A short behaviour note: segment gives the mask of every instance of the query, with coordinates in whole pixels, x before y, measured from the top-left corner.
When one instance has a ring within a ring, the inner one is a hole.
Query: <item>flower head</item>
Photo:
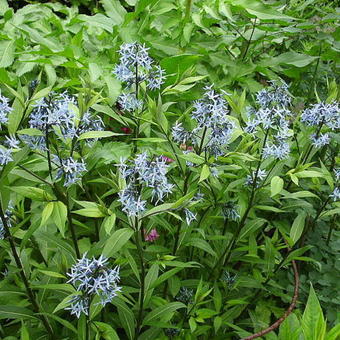
[[[5,97],[0,95],[0,127],[1,129],[1,124],[6,124],[8,121],[8,112],[9,114],[12,110],[12,109],[9,105],[9,99]]]
[[[81,180],[81,178],[83,174],[86,170],[86,168],[85,164],[83,160],[77,161],[71,157],[70,157],[66,159],[59,159],[58,157],[54,157],[54,160],[59,166],[56,176],[56,179],[60,179],[63,175],[65,180],[63,185],[67,187]]]
[[[108,261],[105,257],[101,256],[97,259],[93,258],[92,259],[87,258],[85,253],[82,258],[78,260],[76,264],[71,267],[71,271],[67,274],[70,278],[67,282],[72,284],[77,291],[81,292],[81,294],[74,297],[70,300],[71,304],[67,309],[71,310],[71,314],[75,314],[79,318],[82,313],[88,315],[90,301],[93,296],[97,295],[100,299],[100,303],[103,307],[114,298],[121,289],[118,285],[120,279],[119,274],[119,266],[111,270],[108,266]]]

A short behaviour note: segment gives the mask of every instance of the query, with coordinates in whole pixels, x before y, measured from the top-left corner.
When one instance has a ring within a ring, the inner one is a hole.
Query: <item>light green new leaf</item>
[[[302,319],[302,327],[303,333],[306,339],[311,340],[319,340],[324,338],[325,328],[326,327],[324,318],[323,313],[315,292],[312,285],[311,285],[308,299],[307,303]]]
[[[199,182],[201,182],[208,178],[210,175],[210,170],[208,165],[206,164],[204,164],[201,171],[200,176]]]
[[[116,136],[123,135],[125,134],[110,132],[112,131],[90,131],[84,133],[79,136],[78,140],[88,139],[97,138],[102,138]]]
[[[49,201],[53,200],[53,198],[49,193],[42,189],[34,187],[21,186],[19,187],[7,187],[11,190],[17,193],[22,196],[29,198],[35,201]]]
[[[54,202],[49,202],[45,207],[42,213],[41,218],[41,226],[45,225],[48,220],[50,217],[53,211],[54,207]]]
[[[278,176],[274,176],[271,181],[271,197],[272,197],[278,194],[282,191],[284,183],[284,181]]]
[[[0,42],[0,68],[4,68],[8,67],[13,64],[14,58],[15,44],[15,40],[6,40]]]
[[[89,74],[91,82],[93,83],[101,76],[103,71],[99,65],[95,63],[89,63]]]
[[[106,13],[112,20],[112,25],[120,25],[124,22],[124,18],[126,14],[127,13],[125,9],[118,0],[101,0],[101,4],[102,3]]]

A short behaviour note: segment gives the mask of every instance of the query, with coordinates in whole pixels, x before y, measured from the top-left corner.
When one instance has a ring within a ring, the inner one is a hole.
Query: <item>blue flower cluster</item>
[[[12,215],[13,207],[10,202],[7,209],[4,212],[4,218],[5,216],[7,226],[10,227],[12,226],[11,219]],[[6,237],[6,233],[2,219],[0,217],[0,240],[2,240]]]
[[[245,128],[245,132],[254,136],[260,128],[268,134],[267,140],[262,152],[265,159],[271,157],[282,160],[288,157],[290,151],[289,140],[290,135],[289,126],[289,118],[291,117],[291,113],[287,106],[289,106],[291,102],[291,98],[288,91],[288,84],[283,84],[279,86],[274,83],[267,89],[264,89],[258,92],[256,97],[256,101],[259,107],[258,109],[253,108],[249,108],[247,114],[249,119]]]
[[[12,109],[9,105],[9,99],[5,97],[0,94],[0,130],[1,128],[1,124],[7,124],[8,120],[8,112],[9,114],[12,110]]]
[[[321,133],[321,129],[324,127],[328,127],[332,131],[336,130],[340,128],[340,112],[339,103],[335,102],[331,103],[326,103],[323,102],[312,105],[310,108],[304,110],[301,117],[301,122],[305,123],[306,125],[311,126],[318,127],[317,133],[312,134],[311,137],[312,144],[317,148],[320,148],[330,143],[331,139],[329,133]]]
[[[332,198],[334,202],[340,200],[340,168],[335,168],[334,171],[336,183],[336,186],[333,191],[331,195],[330,193],[330,198]]]
[[[186,208],[184,210],[186,221],[186,222],[189,226],[191,223],[192,222],[197,219],[197,214],[194,213],[190,210]]]
[[[77,161],[71,157],[64,159],[60,159],[59,157],[55,156],[53,158],[54,163],[58,165],[58,168],[56,176],[56,181],[64,176],[64,186],[68,187],[69,186],[81,180],[83,174],[86,170],[86,168],[85,164],[83,160]]]
[[[98,131],[103,130],[104,125],[100,117],[93,117],[90,112],[85,112],[82,118],[80,120],[76,115],[76,99],[65,92],[61,94],[50,93],[49,97],[45,97],[35,103],[34,108],[30,116],[29,123],[29,127],[37,129],[45,133],[46,131],[50,132],[54,131],[60,138],[65,139],[77,137],[82,133],[90,131]],[[46,150],[46,145],[45,136],[33,136],[23,135],[22,140],[32,149]]]
[[[5,145],[0,145],[0,166],[3,166],[12,161],[13,161],[12,154],[13,149],[17,149],[18,143],[15,143],[14,140],[15,138],[10,137],[10,138],[6,136],[6,140],[4,144]],[[5,97],[0,95],[0,131],[2,126],[2,125],[6,125],[8,122],[8,115],[12,110],[12,109],[9,105],[9,99]]]
[[[237,210],[237,207],[234,202],[226,202],[228,203],[224,204],[222,208],[222,212],[225,218],[229,220],[236,221],[240,218],[240,216]]]
[[[113,71],[117,78],[126,85],[125,92],[119,96],[118,101],[123,110],[132,111],[142,108],[143,103],[139,98],[138,100],[137,88],[140,83],[145,82],[148,89],[152,90],[159,89],[164,82],[165,78],[165,71],[158,65],[153,65],[154,62],[148,53],[149,48],[146,48],[144,44],[142,45],[135,42],[131,43],[122,44],[119,51],[120,57],[119,64],[116,65]]]
[[[140,192],[140,186],[144,186],[152,189],[152,200],[156,202],[163,201],[165,196],[172,192],[173,185],[169,183],[166,175],[169,165],[167,165],[163,157],[158,157],[150,161],[148,160],[148,156],[145,152],[140,154],[136,155],[132,165],[128,165],[122,160],[118,165],[121,176],[127,181],[127,185],[125,189],[121,190],[119,194],[119,200],[123,206],[123,211],[127,213],[130,216],[136,216],[145,210],[146,202],[141,199]]]
[[[92,258],[92,260],[86,257],[85,253],[82,258],[78,260],[78,262],[71,267],[71,272],[66,274],[71,278],[67,282],[72,284],[80,294],[75,296],[69,301],[71,305],[65,309],[69,310],[79,318],[82,312],[83,313],[88,316],[91,299],[95,296],[99,296],[101,305],[104,306],[114,298],[121,289],[118,285],[120,279],[118,266],[113,269],[108,268],[108,261],[105,257],[101,256],[98,259]]]
[[[204,135],[206,142],[204,148],[205,151],[213,155],[217,158],[225,153],[227,147],[230,142],[235,126],[234,122],[230,118],[226,100],[224,99],[222,95],[213,90],[213,85],[204,87],[205,91],[202,99],[198,100],[193,103],[193,110],[191,114],[191,118],[196,121],[197,126],[190,132],[186,131],[182,126],[181,123],[176,123],[172,130],[172,136],[174,140],[179,143],[185,143],[188,141],[195,145],[199,145],[199,141]]]
[[[247,176],[245,184],[249,186],[253,186],[255,182],[256,187],[259,187],[261,183],[266,177],[267,173],[266,170],[263,170],[259,169],[256,177],[256,171],[253,171],[252,174]]]

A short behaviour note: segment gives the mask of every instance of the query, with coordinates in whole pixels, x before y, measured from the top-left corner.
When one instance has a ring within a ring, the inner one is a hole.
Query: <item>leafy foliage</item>
[[[339,335],[339,223],[339,91],[338,80],[339,24],[334,3],[322,1],[198,0],[124,0],[37,2],[0,1],[0,276],[0,336],[4,339],[219,339],[245,338],[270,326],[283,315],[285,320],[262,339],[337,339]],[[285,316],[294,291],[300,287],[300,298],[296,310]],[[290,269],[293,261],[298,261],[300,285]]]

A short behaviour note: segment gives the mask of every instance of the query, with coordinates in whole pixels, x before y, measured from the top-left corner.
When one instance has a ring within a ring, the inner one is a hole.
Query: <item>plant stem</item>
[[[332,233],[333,230],[335,226],[335,216],[333,216],[332,221],[330,224],[329,229],[328,235],[327,238],[326,243],[327,247],[329,245]]]
[[[257,188],[257,184],[258,174],[262,163],[263,155],[262,151],[266,143],[269,133],[269,128],[265,131],[265,135],[262,147],[260,151],[260,156],[253,181],[252,189],[247,207],[245,212],[242,217],[242,218],[229,243],[225,250],[214,266],[210,274],[213,275],[218,265],[222,262],[220,269],[218,273],[218,278],[225,265],[229,260],[231,255],[232,250],[242,229],[244,226],[249,213],[252,207],[255,194]]]
[[[185,13],[184,23],[185,23],[189,20],[192,6],[193,0],[186,0],[186,4]]]
[[[141,235],[139,235],[138,224],[138,220],[136,217],[135,226],[135,241],[137,249],[138,256],[140,261],[141,271],[140,284],[139,309],[138,313],[136,330],[135,339],[137,339],[140,333],[141,327],[142,327],[143,317],[144,302],[145,290],[145,265],[142,246],[141,245],[141,240],[143,231],[141,227],[140,230]]]
[[[22,265],[19,254],[17,252],[14,239],[10,232],[9,226],[8,226],[6,217],[5,217],[1,202],[0,200],[0,217],[7,236],[16,265],[18,267],[20,276],[25,287],[28,298],[33,308],[33,311],[38,314],[40,313],[40,309],[38,304],[35,298],[35,295],[33,291],[30,287],[29,282],[24,271],[23,265]],[[40,314],[39,317],[43,324],[48,334],[48,335],[51,340],[55,339],[53,331],[46,317]]]
[[[255,18],[254,21],[252,30],[249,40],[248,40],[246,48],[242,58],[242,60],[243,62],[246,56],[251,43],[251,42],[254,32],[256,26],[256,22],[257,18]]]
[[[67,211],[67,217],[68,223],[71,233],[73,243],[77,258],[79,259],[81,257],[78,245],[77,240],[76,234],[74,226],[72,219],[71,212],[69,204],[69,199],[68,194],[67,192],[66,197],[64,204],[66,205]]]
[[[41,177],[30,170],[19,164],[17,164],[17,166],[31,175],[38,179],[42,182],[50,186],[52,185],[52,184]]]

